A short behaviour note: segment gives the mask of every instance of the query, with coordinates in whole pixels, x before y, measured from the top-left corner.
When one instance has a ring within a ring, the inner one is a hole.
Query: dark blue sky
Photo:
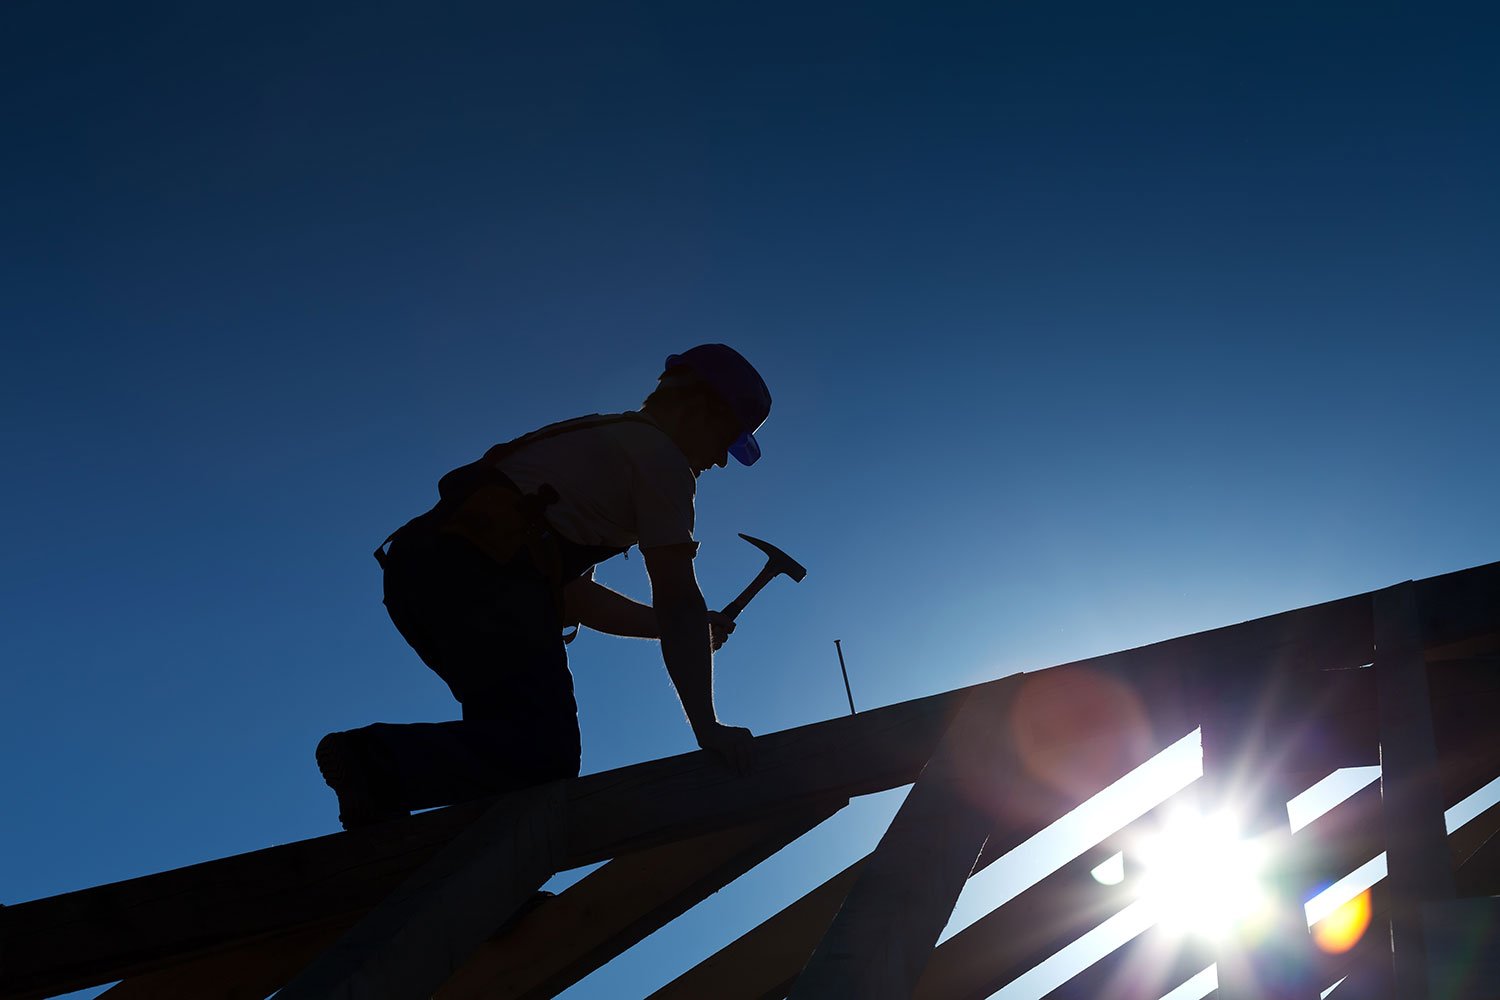
[[[764,371],[776,397],[759,466],[711,473],[700,485],[700,577],[712,604],[727,601],[758,567],[735,530],[770,538],[804,561],[812,575],[760,597],[719,663],[720,715],[763,732],[839,714],[844,699],[830,640],[842,637],[862,708],[1498,559],[1495,383],[1500,351],[1497,17],[1487,4],[295,5],[12,3],[0,35],[0,309],[5,519],[0,750],[6,755],[0,901],[17,901],[333,830],[334,808],[310,761],[321,733],[374,720],[449,718],[453,707],[383,619],[371,547],[431,500],[438,474],[548,419],[637,405],[668,354],[702,340],[733,343]],[[639,995],[873,844],[880,824],[853,814],[756,886],[738,887],[569,995]],[[652,646],[587,635],[572,647],[590,771],[692,747]],[[645,576],[637,558],[604,566],[602,579],[644,597]]]

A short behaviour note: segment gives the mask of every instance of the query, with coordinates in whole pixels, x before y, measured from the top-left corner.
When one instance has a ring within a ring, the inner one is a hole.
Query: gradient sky
[[[759,567],[737,530],[775,541],[810,568],[802,585],[778,581],[751,606],[717,664],[720,717],[765,733],[846,712],[832,640],[841,638],[861,709],[1500,559],[1496,376],[1500,353],[1500,69],[1495,8],[1482,4],[135,4],[12,2],[0,35],[0,305],[4,544],[0,635],[0,901],[11,903],[334,831],[336,808],[311,759],[321,734],[370,722],[452,718],[455,706],[385,619],[371,548],[434,499],[436,477],[493,444],[556,418],[636,407],[668,354],[705,340],[732,343],[761,369],[776,395],[758,466],[711,471],[699,484],[699,576],[711,605],[724,604]],[[649,992],[874,845],[900,794],[872,797],[566,995],[615,999]],[[693,748],[654,645],[586,634],[571,648],[590,772]],[[639,556],[601,566],[600,580],[642,598],[649,592]]]

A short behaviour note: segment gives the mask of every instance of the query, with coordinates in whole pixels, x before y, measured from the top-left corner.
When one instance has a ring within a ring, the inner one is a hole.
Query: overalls
[[[504,792],[580,773],[581,746],[576,704],[563,635],[561,588],[624,548],[574,544],[551,530],[541,515],[551,487],[526,498],[494,464],[529,441],[642,416],[622,414],[553,425],[491,449],[481,460],[447,474],[440,484],[441,502],[391,535],[389,553],[376,552],[384,571],[384,603],[394,624],[425,664],[443,679],[462,708],[461,722],[368,725],[373,751],[405,809],[421,809]]]

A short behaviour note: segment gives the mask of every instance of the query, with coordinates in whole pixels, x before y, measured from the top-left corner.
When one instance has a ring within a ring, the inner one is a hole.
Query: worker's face
[[[741,432],[737,421],[720,407],[705,403],[699,405],[689,423],[689,440],[686,452],[695,477],[710,467],[723,467],[727,464],[729,447],[737,440]]]

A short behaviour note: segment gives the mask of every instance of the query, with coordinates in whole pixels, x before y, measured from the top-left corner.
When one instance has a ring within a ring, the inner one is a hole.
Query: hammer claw
[[[740,537],[761,549],[767,556],[767,563],[756,577],[735,600],[724,607],[721,613],[732,622],[755,595],[776,575],[784,573],[795,582],[799,582],[806,577],[806,569],[778,548],[760,539],[740,533]]]

